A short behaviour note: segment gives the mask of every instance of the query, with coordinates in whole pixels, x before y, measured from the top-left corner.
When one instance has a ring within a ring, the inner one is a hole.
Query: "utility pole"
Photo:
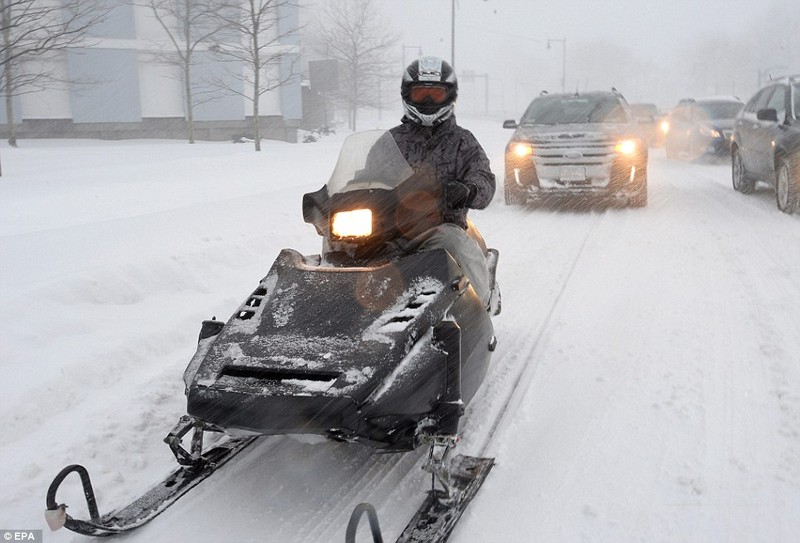
[[[451,57],[450,62],[451,66],[455,71],[455,0],[451,0]]]

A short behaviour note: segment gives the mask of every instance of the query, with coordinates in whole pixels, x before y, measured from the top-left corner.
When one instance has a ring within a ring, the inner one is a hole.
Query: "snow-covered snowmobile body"
[[[439,183],[411,171],[388,133],[377,131],[353,135],[344,145],[335,174],[324,189],[305,196],[304,215],[325,238],[328,253],[306,257],[291,249],[283,250],[265,278],[226,323],[206,321],[197,350],[185,374],[189,416],[220,427],[244,429],[263,434],[320,434],[334,439],[361,442],[392,450],[412,450],[419,442],[419,434],[455,434],[464,405],[472,398],[485,376],[495,342],[489,308],[479,299],[458,263],[443,249],[404,254],[393,248],[392,241],[399,236],[410,236],[441,221]],[[367,236],[336,236],[330,226],[336,213],[358,208],[372,210],[372,233]],[[492,271],[496,262],[496,251],[489,252]]]
[[[388,132],[356,133],[345,142],[332,178],[322,190],[304,196],[303,216],[324,238],[322,255],[304,256],[291,249],[283,250],[264,279],[227,322],[204,321],[197,349],[184,374],[189,409],[165,438],[180,467],[126,506],[101,516],[87,469],[75,463],[58,472],[47,492],[46,520],[53,531],[63,527],[83,535],[104,536],[130,532],[150,521],[264,434],[320,434],[336,440],[358,441],[389,451],[410,450],[423,443],[431,446],[425,467],[444,489],[431,492],[398,541],[444,542],[493,466],[494,459],[458,455],[451,459],[461,416],[483,380],[496,342],[490,315],[500,312],[499,292],[494,279],[498,251],[486,249],[493,288],[489,305],[479,298],[462,269],[444,248],[407,254],[397,240],[408,239],[442,222],[440,184],[424,173],[411,170]],[[74,473],[80,477],[90,516],[89,520],[70,517],[56,495],[65,478]],[[366,227],[339,221],[367,216]],[[362,508],[357,509],[350,524],[357,523]],[[205,443],[205,434],[215,434],[217,438]]]

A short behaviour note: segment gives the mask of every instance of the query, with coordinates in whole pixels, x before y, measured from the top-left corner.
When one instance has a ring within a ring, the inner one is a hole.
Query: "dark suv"
[[[707,156],[716,157],[727,156],[730,151],[730,142],[734,121],[744,104],[736,97],[712,97],[699,99],[683,99],[668,116],[668,129],[664,142],[667,158],[694,160]]]
[[[505,151],[505,203],[510,205],[567,199],[602,199],[637,207],[647,206],[647,175],[648,145],[626,101],[617,91],[598,92],[543,94],[532,101],[518,124],[512,120],[504,122],[504,128],[516,129]]]
[[[747,103],[735,123],[732,147],[732,176],[734,189],[745,194],[753,193],[756,181],[764,181],[775,187],[777,206],[781,211],[792,214],[800,210],[800,74],[771,82],[768,86],[758,91]]]

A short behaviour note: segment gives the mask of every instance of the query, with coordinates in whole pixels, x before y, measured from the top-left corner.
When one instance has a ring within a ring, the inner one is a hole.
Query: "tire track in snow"
[[[800,323],[783,322],[775,316],[789,314],[789,308],[800,300],[800,283],[793,281],[793,264],[797,262],[785,248],[797,246],[800,236],[795,235],[797,218],[770,211],[775,222],[751,224],[727,206],[721,206],[717,200],[717,206],[733,220],[741,225],[743,235],[737,236],[734,243],[744,238],[746,246],[758,251],[760,258],[743,260],[741,250],[719,243],[718,248],[732,267],[739,286],[737,294],[747,300],[746,304],[750,309],[750,318],[759,340],[758,353],[748,360],[740,360],[740,365],[750,367],[757,364],[760,378],[757,383],[751,383],[751,391],[761,395],[777,406],[780,417],[774,430],[784,438],[782,445],[766,439],[756,439],[760,448],[768,448],[770,458],[780,463],[778,477],[796,483],[800,480],[800,416],[800,395],[788,386],[794,379],[789,376],[796,371],[796,366],[790,363],[790,352],[796,352],[800,344],[795,333],[800,327]],[[750,461],[757,456],[757,448],[748,440],[742,452],[729,443],[727,451],[736,465],[745,465],[736,454],[744,452]],[[773,285],[765,289],[764,276],[783,285],[781,299],[775,299]],[[743,388],[744,384],[727,377],[729,387]],[[776,241],[779,235],[796,239]],[[784,247],[784,252],[775,251],[774,246]],[[743,207],[751,202],[744,200],[738,206]],[[711,195],[703,193],[707,200],[712,200]],[[746,373],[755,375],[755,368]],[[753,427],[759,424],[751,420]],[[731,352],[734,359],[737,353]],[[786,348],[788,342],[792,347]]]
[[[726,269],[707,282],[716,294],[711,299],[726,300],[724,312],[717,309],[717,322],[707,342],[714,347],[714,356],[706,364],[697,367],[694,378],[700,394],[698,407],[701,417],[694,425],[704,428],[698,449],[678,474],[673,461],[671,477],[681,475],[678,480],[697,484],[699,502],[706,507],[727,502],[729,496],[746,492],[754,497],[747,503],[736,503],[737,513],[726,519],[726,526],[731,527],[743,522],[747,529],[735,533],[746,539],[758,537],[760,524],[781,523],[758,506],[763,492],[754,482],[758,477],[769,476],[791,485],[800,481],[800,396],[788,386],[797,379],[797,371],[788,354],[800,348],[796,333],[800,325],[779,317],[793,315],[791,308],[800,302],[796,266],[800,252],[793,248],[800,246],[796,218],[781,214],[759,194],[746,196],[734,192],[730,185],[719,182],[722,171],[710,171],[685,183],[674,176],[667,181],[681,197],[681,206],[710,217],[696,236],[718,256],[711,259],[726,262]],[[726,431],[721,433],[710,424],[724,423]],[[780,283],[782,295],[776,296],[775,283]],[[719,335],[722,330],[733,331],[729,336]],[[723,539],[732,536],[730,532],[719,533]]]
[[[506,420],[506,415],[515,412],[517,407],[526,393],[538,367],[539,352],[542,346],[545,335],[551,324],[554,315],[582,256],[592,232],[605,215],[605,212],[596,217],[585,233],[576,253],[572,258],[569,269],[561,283],[560,287],[536,333],[520,342],[522,349],[517,350],[515,344],[511,345],[510,356],[521,365],[512,378],[514,384],[492,419],[492,423],[482,439],[479,449],[479,456],[485,455],[491,445],[493,438],[503,425]],[[507,357],[503,357],[499,362],[505,361]]]

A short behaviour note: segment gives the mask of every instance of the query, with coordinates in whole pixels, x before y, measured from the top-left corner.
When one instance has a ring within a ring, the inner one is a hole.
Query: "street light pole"
[[[451,0],[451,53],[450,64],[453,69],[455,69],[455,20],[456,0]],[[482,1],[486,2],[489,0],[484,0]]]
[[[560,42],[562,45],[562,69],[561,88],[562,92],[565,92],[565,85],[566,63],[566,48],[567,38],[561,39],[547,39],[547,49],[551,49],[551,42]]]
[[[455,71],[455,0],[451,0],[451,57],[450,62],[451,66]]]

